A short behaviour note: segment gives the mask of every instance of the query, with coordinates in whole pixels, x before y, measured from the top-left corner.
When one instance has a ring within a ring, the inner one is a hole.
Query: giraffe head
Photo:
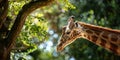
[[[62,28],[62,35],[58,43],[57,47],[57,51],[62,51],[65,47],[73,42],[78,38],[83,35],[81,34],[82,30],[82,27],[76,22],[74,22],[74,17],[72,15],[68,20],[68,25]]]

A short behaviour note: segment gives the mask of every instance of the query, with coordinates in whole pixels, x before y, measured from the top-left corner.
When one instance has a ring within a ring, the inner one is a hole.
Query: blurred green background
[[[74,15],[76,21],[80,21],[91,24],[99,26],[107,27],[120,30],[120,0],[57,0],[52,4],[50,5],[36,10],[27,17],[27,20],[18,38],[17,39],[15,49],[12,50],[11,55],[11,59],[14,60],[120,60],[120,56],[118,56],[109,51],[106,50],[84,39],[78,39],[73,43],[66,47],[64,51],[60,52],[61,53],[56,52],[56,45],[61,35],[61,28],[67,24],[67,19],[72,15]],[[31,1],[32,0],[10,0],[9,3],[9,12],[8,16],[10,16],[13,20],[17,17],[16,16],[24,4],[25,4]]]

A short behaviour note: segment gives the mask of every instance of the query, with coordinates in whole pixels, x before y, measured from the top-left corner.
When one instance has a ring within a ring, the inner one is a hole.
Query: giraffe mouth
[[[57,52],[59,52],[63,51],[64,48],[58,45],[57,48]]]
[[[59,43],[57,46],[57,52],[59,52],[63,51],[64,48],[69,45],[73,42],[75,41],[75,39],[73,40],[68,40],[67,42],[63,43]]]

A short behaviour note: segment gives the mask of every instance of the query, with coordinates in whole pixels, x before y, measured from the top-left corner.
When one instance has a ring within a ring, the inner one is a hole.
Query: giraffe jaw
[[[73,40],[68,40],[67,42],[63,43],[59,43],[57,46],[57,52],[60,52],[64,50],[64,48],[74,42],[76,39],[71,39]],[[62,44],[61,46],[59,45]]]

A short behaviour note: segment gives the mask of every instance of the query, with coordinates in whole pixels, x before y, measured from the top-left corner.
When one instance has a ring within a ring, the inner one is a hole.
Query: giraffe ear
[[[72,29],[75,27],[74,20],[74,16],[71,16],[68,20],[68,26],[71,30]]]

